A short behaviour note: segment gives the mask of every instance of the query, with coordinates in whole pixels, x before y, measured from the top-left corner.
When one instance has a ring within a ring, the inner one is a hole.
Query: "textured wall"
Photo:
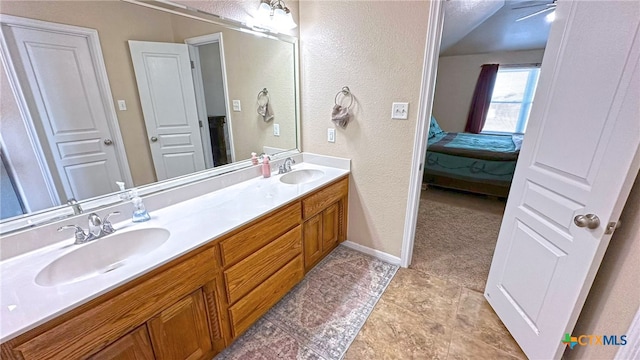
[[[304,1],[299,3],[300,17],[302,111],[302,150],[309,152],[352,158],[352,170],[349,203],[349,221],[348,240],[400,257],[403,233],[411,164],[424,55],[429,3],[425,1],[406,2],[378,1]],[[346,130],[338,129],[336,143],[327,143],[327,128],[335,126],[330,119],[335,94],[345,85],[350,87],[355,97],[354,118]],[[410,102],[409,120],[390,120],[392,101]]]
[[[538,63],[542,61],[544,49],[536,50],[454,56],[440,56],[439,61],[433,108],[433,113],[443,130],[454,132],[463,132],[464,130],[471,101],[479,73],[482,65],[489,63],[507,64]]]
[[[626,333],[636,313],[640,308],[640,261],[640,196],[640,177],[638,177],[626,204],[621,217],[622,227],[614,233],[575,328],[572,334],[621,335]],[[613,359],[618,348],[611,346],[578,346],[572,350],[564,352],[566,359]]]

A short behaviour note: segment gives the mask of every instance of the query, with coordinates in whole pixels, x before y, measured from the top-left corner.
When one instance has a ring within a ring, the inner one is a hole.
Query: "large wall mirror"
[[[216,24],[205,18],[200,19],[123,1],[3,1],[1,9],[3,67],[1,77],[1,145],[2,222],[63,205],[72,199],[82,201],[118,191],[116,182],[123,181],[128,189],[212,169],[238,168],[237,164],[250,158],[252,152],[272,154],[297,148],[297,39],[251,31],[238,25]],[[167,4],[155,3],[160,8]]]

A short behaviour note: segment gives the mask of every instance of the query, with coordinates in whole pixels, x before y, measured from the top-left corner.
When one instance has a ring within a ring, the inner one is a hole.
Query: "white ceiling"
[[[517,19],[535,12],[544,8],[543,6],[520,9],[512,9],[524,0],[451,0],[444,3],[445,15],[443,30],[443,36],[440,53],[444,56],[455,55],[462,55],[508,51],[540,49],[545,47],[549,32],[550,24],[545,18],[546,14],[536,16],[517,22]],[[539,4],[549,4],[549,0],[541,0]],[[527,5],[533,1],[526,1]]]

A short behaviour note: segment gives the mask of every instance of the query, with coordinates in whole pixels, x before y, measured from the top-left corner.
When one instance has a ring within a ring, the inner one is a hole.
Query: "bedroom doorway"
[[[551,22],[542,17],[518,21],[528,10],[514,9],[509,2],[502,6],[484,6],[471,14],[458,3],[445,2],[441,45],[438,51],[437,73],[424,166],[411,263],[410,267],[479,293],[484,291],[510,187],[532,104]],[[460,17],[474,17],[464,22],[468,28],[461,29],[458,21],[451,24],[448,20]],[[519,33],[518,37],[509,38],[511,33]],[[487,39],[504,39],[501,41],[487,41]],[[478,12],[483,12],[484,16],[478,17]]]
[[[476,304],[485,309],[484,313],[499,317],[499,326],[513,336],[529,358],[560,358],[568,346],[559,341],[564,334],[572,333],[578,317],[583,320],[581,311],[586,299],[609,300],[611,295],[591,286],[596,275],[615,282],[615,277],[598,270],[614,232],[640,167],[640,140],[637,120],[640,104],[640,48],[635,40],[640,33],[640,23],[633,5],[618,3],[614,8],[598,2],[567,1],[558,3],[558,21],[554,24],[543,68],[543,75],[533,111],[532,122],[511,191],[493,258],[487,287]],[[414,221],[419,197],[419,178],[426,150],[428,126],[425,121],[431,112],[430,90],[424,85],[418,126],[423,132],[417,135],[409,196],[412,203],[408,204],[406,235],[411,233],[410,221]],[[437,56],[433,50],[437,43],[432,36],[428,41],[423,84],[434,84]],[[413,238],[404,236],[402,262],[405,267],[410,264]],[[611,16],[606,21],[595,24],[585,20],[606,12]],[[621,232],[617,240],[628,244],[635,241],[634,236]],[[607,257],[617,265],[623,259]],[[595,58],[590,54],[597,53],[606,59]],[[602,62],[610,65],[603,69]]]

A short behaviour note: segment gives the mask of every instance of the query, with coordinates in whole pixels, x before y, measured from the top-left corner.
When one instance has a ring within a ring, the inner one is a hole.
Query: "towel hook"
[[[341,106],[338,101],[339,96],[342,94],[343,98],[349,96],[350,100],[349,104],[347,107],[349,110],[353,103],[353,95],[350,90],[348,86],[343,86],[341,90],[337,93],[334,99],[334,101],[335,105],[339,105]]]
[[[259,105],[266,105],[270,100],[270,99],[267,88],[262,88],[264,89],[260,91],[257,96],[257,101]],[[262,104],[260,102],[261,98],[264,98],[262,97],[266,98],[266,103]]]

